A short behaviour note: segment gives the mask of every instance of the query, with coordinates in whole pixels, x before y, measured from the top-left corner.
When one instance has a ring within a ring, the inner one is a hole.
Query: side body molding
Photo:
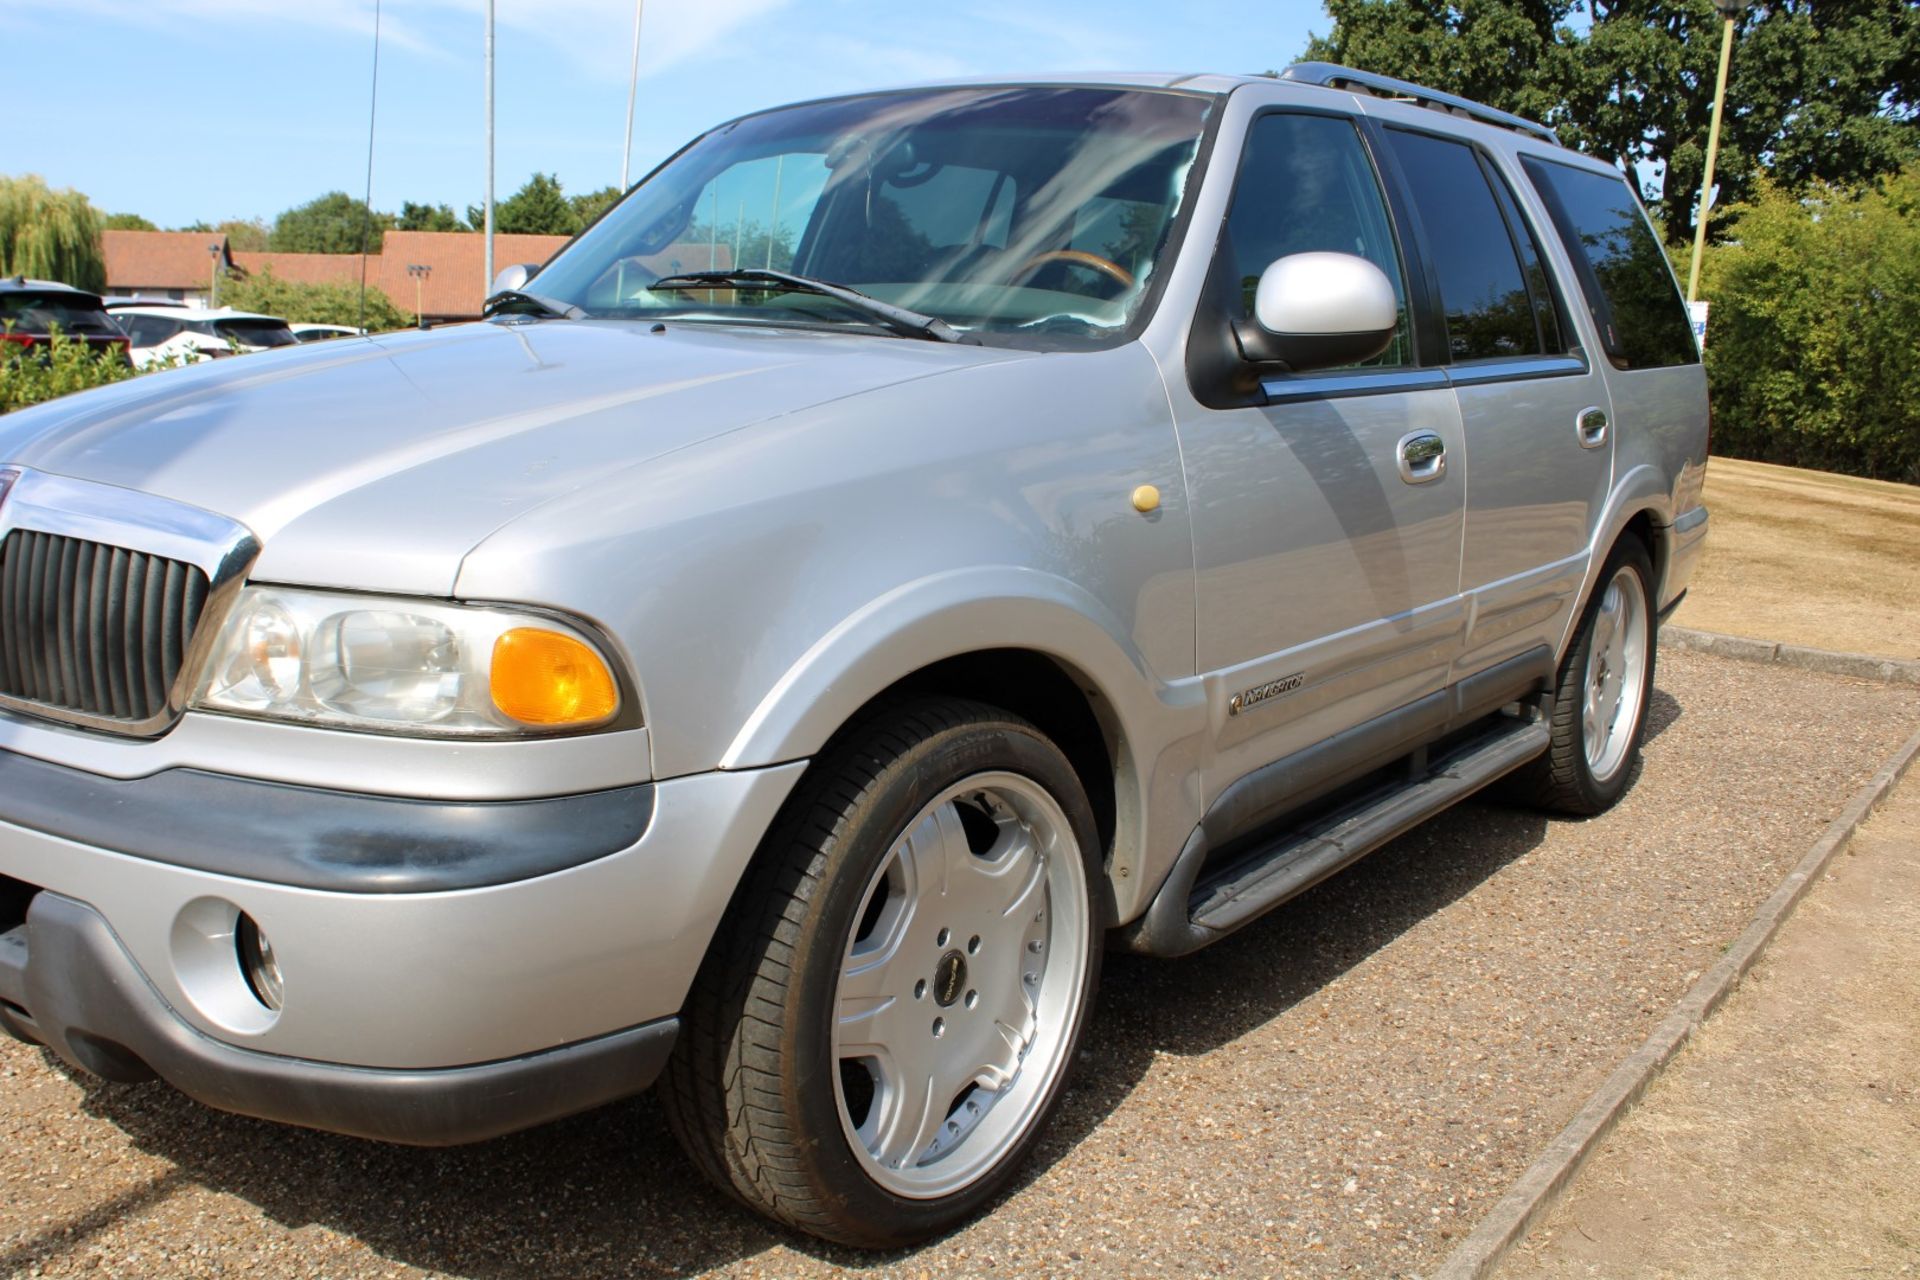
[[[1199,765],[1206,750],[1207,716],[1203,683],[1192,677],[1168,681],[1151,672],[1118,621],[1086,590],[1053,575],[1011,565],[943,572],[901,586],[867,604],[822,637],[765,694],[721,758],[722,770],[754,768],[811,756],[866,702],[896,682],[942,659],[993,649],[1025,649],[1052,657],[1088,694],[1115,755],[1117,822],[1109,874],[1120,923],[1140,912],[1200,815]]]

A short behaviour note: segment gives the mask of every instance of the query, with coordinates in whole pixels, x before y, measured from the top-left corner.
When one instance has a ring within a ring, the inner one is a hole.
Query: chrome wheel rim
[[[843,957],[833,1008],[832,1048],[837,1105],[844,1135],[866,1172],[885,1190],[904,1197],[926,1199],[955,1194],[988,1173],[1028,1134],[1054,1092],[1079,1020],[1088,964],[1087,884],[1083,858],[1064,811],[1042,787],[1021,775],[997,772],[976,774],[942,791],[900,834],[865,888]]]
[[[1584,678],[1583,741],[1588,770],[1596,782],[1609,782],[1626,764],[1645,696],[1649,634],[1646,590],[1638,572],[1623,566],[1608,583],[1595,613]]]

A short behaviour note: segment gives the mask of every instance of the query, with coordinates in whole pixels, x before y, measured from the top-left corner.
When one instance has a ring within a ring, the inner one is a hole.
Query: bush
[[[93,352],[86,343],[73,341],[56,331],[49,342],[25,350],[15,345],[0,349],[0,414],[79,391],[132,378],[135,372],[116,351]]]
[[[365,322],[361,320],[359,284],[325,283],[311,284],[280,280],[267,268],[245,278],[229,277],[220,284],[220,304],[236,309],[280,317],[294,323],[316,323],[362,326],[376,332],[410,327],[415,321],[411,313],[399,310],[381,289],[370,286],[366,290]]]
[[[1714,451],[1731,455],[1913,483],[1920,482],[1920,166],[1912,166],[1875,189],[1853,194],[1824,189],[1804,198],[1764,189],[1753,203],[1734,208],[1729,243],[1709,249],[1703,264],[1702,296],[1712,302],[1706,357],[1715,410]]]

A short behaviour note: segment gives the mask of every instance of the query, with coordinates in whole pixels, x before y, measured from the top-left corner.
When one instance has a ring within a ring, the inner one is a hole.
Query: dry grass
[[[1920,658],[1920,487],[1715,457],[1709,465],[1705,497],[1713,519],[1707,548],[1687,600],[1673,620],[1679,625],[1819,648],[1911,659]]]

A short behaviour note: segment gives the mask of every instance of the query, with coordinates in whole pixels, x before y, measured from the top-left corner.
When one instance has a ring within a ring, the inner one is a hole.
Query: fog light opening
[[[249,914],[241,913],[238,918],[235,933],[236,949],[241,970],[252,993],[262,1006],[276,1012],[282,1008],[283,986],[282,976],[270,941]]]

